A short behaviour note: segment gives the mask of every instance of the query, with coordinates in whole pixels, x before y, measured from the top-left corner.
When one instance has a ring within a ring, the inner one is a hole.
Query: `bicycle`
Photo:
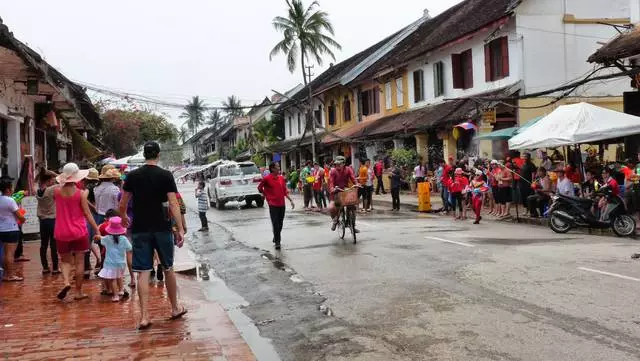
[[[357,204],[359,204],[359,200],[357,192],[358,185],[346,189],[334,188],[337,191],[336,196],[340,198],[341,209],[338,218],[338,222],[336,230],[338,230],[341,239],[344,239],[347,226],[351,231],[354,245],[357,241],[356,230],[355,225]]]

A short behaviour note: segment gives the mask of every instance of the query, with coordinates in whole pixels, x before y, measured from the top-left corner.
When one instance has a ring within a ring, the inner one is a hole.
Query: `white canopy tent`
[[[128,160],[132,157],[131,156],[127,156],[119,159],[108,162],[108,164],[115,165],[124,165],[128,164]]]
[[[640,117],[627,114],[600,107],[587,103],[580,103],[561,106],[535,124],[510,139],[509,144],[509,149],[526,149],[549,148],[596,142],[609,139],[619,138],[636,134],[640,134]]]
[[[143,153],[144,152],[140,152],[128,158],[127,164],[132,165],[141,165],[145,163],[145,159]]]

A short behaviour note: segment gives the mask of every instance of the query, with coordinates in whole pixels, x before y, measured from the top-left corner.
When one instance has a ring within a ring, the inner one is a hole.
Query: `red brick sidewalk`
[[[109,297],[99,295],[99,281],[93,279],[84,283],[85,292],[91,296],[88,300],[59,302],[55,297],[62,285],[62,276],[41,275],[38,243],[25,244],[25,254],[32,261],[19,264],[25,279],[23,283],[0,283],[0,356],[0,360],[203,360],[255,360],[254,356],[220,305],[204,299],[200,284],[194,280],[178,276],[179,298],[189,311],[183,320],[173,321],[165,320],[171,308],[162,284],[154,284],[150,289],[150,309],[153,325],[151,329],[144,331],[135,330],[139,309],[135,291],[130,300],[113,304]]]

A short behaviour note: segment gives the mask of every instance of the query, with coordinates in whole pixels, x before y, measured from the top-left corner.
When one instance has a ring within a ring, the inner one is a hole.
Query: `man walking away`
[[[392,207],[392,211],[400,211],[400,188],[402,183],[402,179],[401,174],[399,167],[394,166],[390,177],[391,185]]]
[[[295,205],[289,195],[286,186],[286,181],[280,174],[280,165],[276,162],[272,162],[269,166],[270,174],[264,177],[258,186],[258,190],[266,199],[269,206],[270,217],[271,219],[274,237],[273,240],[276,250],[281,250],[281,232],[283,227],[283,223],[285,215],[285,197],[290,201],[291,209],[295,209]]]
[[[386,194],[386,192],[384,188],[383,180],[382,178],[384,170],[384,164],[382,159],[378,159],[374,167],[374,173],[376,177],[377,181],[376,191],[376,195],[380,195],[380,190],[382,190],[382,194]]]
[[[533,194],[533,190],[531,186],[536,172],[536,168],[535,164],[531,161],[531,157],[530,153],[523,153],[524,162],[519,170],[519,174],[521,179],[519,185],[520,199],[525,209],[528,209],[528,197]]]
[[[201,223],[201,229],[198,231],[204,232],[208,231],[208,220],[206,214],[209,208],[208,198],[205,189],[205,184],[202,180],[198,185],[198,187],[196,190],[196,196],[198,203],[198,210],[199,216]]]
[[[127,206],[130,198],[133,198],[133,215],[132,234],[133,256],[133,270],[138,273],[138,292],[141,310],[141,317],[138,330],[148,329],[152,324],[149,313],[149,281],[150,273],[153,269],[154,251],[158,254],[159,261],[163,268],[168,297],[171,304],[171,313],[170,320],[179,319],[187,313],[187,309],[178,304],[176,276],[173,270],[174,252],[174,242],[178,247],[182,247],[184,240],[184,227],[177,198],[177,188],[172,173],[157,166],[161,147],[156,142],[151,141],[144,144],[143,152],[146,164],[128,174],[119,208],[123,225],[128,226]],[[171,227],[172,216],[176,223],[177,231],[174,236]]]
[[[307,161],[305,167],[301,170],[300,174],[300,178],[303,185],[303,190],[304,208],[305,210],[309,209],[312,204],[312,187],[313,181],[310,181],[312,177],[311,165],[311,161]]]

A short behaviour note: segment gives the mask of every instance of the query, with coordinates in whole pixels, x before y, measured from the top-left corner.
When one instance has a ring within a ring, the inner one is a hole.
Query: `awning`
[[[312,135],[308,135],[302,139],[298,138],[286,140],[269,145],[269,150],[275,152],[288,152],[297,148],[297,147],[301,147],[308,146],[312,144]],[[324,132],[320,132],[316,134],[316,144],[319,144],[321,139],[324,137]]]
[[[322,144],[328,145],[343,142],[348,142],[352,138],[360,137],[366,133],[367,129],[375,125],[377,119],[354,124],[348,127],[344,127],[340,129],[328,133],[324,136],[322,140]]]
[[[515,134],[519,127],[511,127],[509,128],[503,129],[484,134],[474,137],[473,141],[474,140],[506,140],[510,138],[515,135]]]
[[[533,119],[529,121],[524,125],[520,127],[512,127],[499,130],[477,136],[472,140],[507,140],[520,133],[536,123],[544,117],[542,116]]]

